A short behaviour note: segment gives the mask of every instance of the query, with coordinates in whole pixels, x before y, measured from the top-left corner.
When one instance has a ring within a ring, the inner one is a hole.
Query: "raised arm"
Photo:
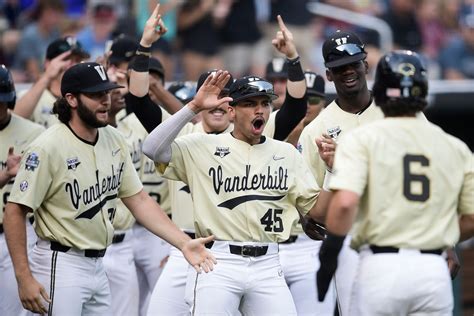
[[[184,126],[198,113],[204,110],[208,110],[216,108],[222,104],[233,101],[230,97],[219,98],[219,94],[231,76],[227,71],[218,70],[214,75],[210,74],[198,91],[193,100],[170,118],[161,124],[152,131],[145,140],[143,144],[143,150],[144,154],[154,161],[161,163],[168,163],[171,159],[171,144]]]
[[[286,97],[284,102],[275,119],[275,131],[274,138],[278,140],[283,140],[287,138],[290,133],[299,123],[305,117],[307,105],[306,94],[306,84],[304,74],[294,42],[292,33],[288,29],[279,15],[277,17],[279,26],[279,30],[272,41],[272,45],[280,52],[286,56],[288,65],[288,73]]]

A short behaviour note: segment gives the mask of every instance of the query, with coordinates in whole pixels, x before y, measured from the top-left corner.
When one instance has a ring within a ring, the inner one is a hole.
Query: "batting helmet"
[[[375,103],[380,106],[384,112],[388,108],[404,107],[411,112],[421,111],[426,104],[426,98],[428,91],[428,81],[426,67],[417,53],[407,50],[403,51],[402,50],[389,53],[382,57],[379,62],[376,69],[375,79],[372,91],[374,96]]]
[[[15,104],[16,99],[16,95],[15,88],[11,73],[10,72],[5,66],[6,65],[0,65],[0,102],[5,103],[7,103],[8,107],[8,108],[13,109]]]
[[[184,104],[186,104],[191,101],[194,97],[196,93],[196,84],[195,82],[191,82],[187,81],[189,82],[174,82],[168,87],[168,91],[171,93]]]
[[[255,76],[246,76],[236,80],[232,85],[231,84],[229,95],[234,100],[229,104],[233,106],[240,101],[249,98],[257,96],[266,96],[273,101],[279,97],[274,93],[273,86],[271,83],[259,77]]]

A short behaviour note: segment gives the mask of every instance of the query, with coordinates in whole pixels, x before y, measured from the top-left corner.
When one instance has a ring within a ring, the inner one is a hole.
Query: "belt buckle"
[[[241,248],[241,256],[245,257],[249,257],[254,256],[254,248],[251,246],[243,245]]]

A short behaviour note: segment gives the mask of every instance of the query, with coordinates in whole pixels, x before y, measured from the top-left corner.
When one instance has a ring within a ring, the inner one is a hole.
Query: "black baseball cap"
[[[285,58],[277,57],[279,58],[274,58],[267,64],[266,69],[265,78],[268,80],[273,80],[282,78],[283,79],[287,79],[288,77],[288,65]]]
[[[87,59],[91,56],[88,52],[83,49],[81,44],[76,38],[71,36],[66,37],[57,39],[49,44],[47,48],[46,55],[46,60],[51,60],[63,53],[67,51],[71,50],[71,54],[76,55],[85,59]]]
[[[356,62],[365,59],[367,55],[364,49],[364,44],[357,35],[351,32],[344,32],[339,30],[331,35],[324,43],[322,48],[325,65],[328,68],[338,67]]]
[[[133,38],[122,34],[116,38],[114,40],[111,46],[111,54],[109,60],[111,64],[117,64],[121,62],[129,62],[133,58],[138,47],[137,41]]]
[[[109,81],[105,68],[101,65],[95,62],[86,62],[77,64],[69,68],[64,74],[61,81],[61,93],[63,97],[68,93],[78,93],[82,92],[91,93],[106,91],[118,88],[124,87]]]
[[[278,95],[275,94],[273,88],[273,84],[259,77],[255,76],[246,76],[236,80],[230,87],[229,96],[234,100],[228,104],[234,106],[240,101],[249,98],[257,96],[266,96],[272,101],[278,98]]]
[[[162,64],[158,59],[154,57],[150,57],[149,60],[149,72],[153,72],[156,73],[164,82],[165,75],[164,77],[165,72],[164,68]]]
[[[217,69],[212,69],[214,70],[210,70],[203,73],[199,76],[196,87],[196,91],[198,91],[202,85],[209,75],[214,74],[217,72]],[[233,77],[229,72],[230,77],[225,86],[222,90],[223,92],[227,92],[228,93],[232,84],[234,81]]]
[[[322,76],[315,73],[316,72],[309,71],[305,71],[304,75],[305,75],[307,91],[307,95],[310,96],[316,96],[325,97],[325,82]]]

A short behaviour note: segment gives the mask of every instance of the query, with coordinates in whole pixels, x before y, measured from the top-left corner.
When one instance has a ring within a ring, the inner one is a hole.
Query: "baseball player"
[[[218,99],[219,94],[229,77],[227,72],[218,71],[214,76],[209,76],[192,101],[180,111],[156,128],[146,139],[143,146],[145,154],[159,163],[159,170],[166,178],[183,181],[188,184],[193,195],[194,213],[194,223],[197,236],[215,235],[216,239],[210,249],[220,261],[213,273],[205,277],[189,273],[186,291],[187,300],[196,314],[222,313],[235,314],[239,309],[244,314],[276,314],[287,315],[296,313],[292,298],[284,280],[279,261],[277,242],[287,240],[295,217],[296,207],[316,218],[323,212],[327,201],[327,192],[321,192],[296,149],[289,144],[272,140],[262,136],[265,124],[271,113],[270,101],[276,97],[270,83],[258,77],[250,76],[239,79],[231,85],[229,97]],[[191,134],[174,139],[184,125],[198,112],[216,107],[215,103],[231,102],[228,109],[234,122],[234,130],[230,133],[215,135]]]
[[[14,179],[19,167],[21,155],[29,143],[42,133],[45,128],[28,120],[22,118],[11,112],[15,106],[16,94],[14,84],[10,71],[3,65],[0,65],[0,143],[2,144],[0,154],[0,283],[2,288],[0,298],[0,315],[26,315],[26,311],[23,307],[18,297],[17,284],[12,264],[7,248],[3,226],[3,214],[12,186]],[[32,225],[28,219],[27,224],[27,250],[31,250],[36,240],[36,236]],[[33,221],[33,216],[29,218]]]
[[[466,144],[458,139],[447,134],[431,123],[416,119],[416,113],[422,111],[425,106],[428,87],[426,68],[422,63],[418,54],[410,51],[396,51],[383,56],[377,66],[373,91],[375,102],[384,113],[385,119],[361,127],[342,137],[336,152],[334,171],[330,181],[330,187],[334,194],[328,213],[326,223],[328,233],[320,252],[321,266],[316,276],[320,298],[324,297],[325,292],[338,263],[338,255],[347,234],[353,225],[351,246],[359,251],[360,257],[350,309],[350,315],[452,315],[453,309],[452,287],[449,272],[441,253],[458,241],[474,235],[474,171],[473,156]]]
[[[323,55],[325,62],[327,80],[334,83],[338,97],[332,102],[310,123],[304,128],[300,138],[300,142],[302,153],[319,185],[323,185],[323,181],[326,170],[331,170],[337,140],[343,135],[357,127],[383,118],[383,113],[373,102],[372,95],[367,86],[366,76],[368,72],[367,55],[364,49],[364,44],[357,35],[351,32],[336,31],[323,44]],[[352,284],[356,274],[358,255],[354,250],[349,247],[350,241],[349,236],[341,253],[341,258],[339,268],[335,276],[335,281],[340,315],[346,316],[348,313]],[[417,114],[421,120],[427,121],[421,112]]]
[[[300,223],[296,222],[292,228],[290,238],[280,244],[280,259],[285,278],[294,300],[298,315],[333,315],[335,307],[335,292],[331,289],[323,302],[318,302],[317,298],[316,283],[316,272],[319,266],[318,254],[321,243],[313,240],[304,233]],[[303,128],[311,122],[319,113],[324,108],[325,100],[325,83],[323,78],[315,73],[310,71],[305,71],[307,91],[308,109],[305,117],[292,132],[288,137],[288,141],[298,149],[297,141]]]
[[[18,115],[27,118],[47,128],[58,122],[57,118],[52,112],[52,106],[61,94],[60,88],[62,75],[70,67],[82,61],[87,60],[90,56],[82,47],[81,43],[74,37],[69,36],[57,39],[49,44],[46,51],[45,70],[39,79],[24,94],[20,95],[14,111]]]
[[[54,110],[61,122],[50,128],[29,145],[22,160],[4,215],[4,229],[18,284],[20,297],[24,308],[36,313],[65,314],[110,314],[110,292],[102,261],[107,246],[112,242],[113,232],[112,223],[115,215],[117,198],[121,198],[134,217],[149,229],[183,251],[186,257],[197,271],[209,271],[215,262],[214,257],[203,246],[213,238],[192,240],[172,223],[156,202],[143,191],[138,175],[134,169],[126,143],[118,132],[107,124],[110,95],[109,91],[120,87],[109,81],[105,69],[98,63],[80,63],[68,69],[63,76],[61,84],[62,98],[55,103]],[[35,230],[38,236],[38,241],[30,257],[30,264],[26,255],[24,217],[27,212],[35,212]]]

